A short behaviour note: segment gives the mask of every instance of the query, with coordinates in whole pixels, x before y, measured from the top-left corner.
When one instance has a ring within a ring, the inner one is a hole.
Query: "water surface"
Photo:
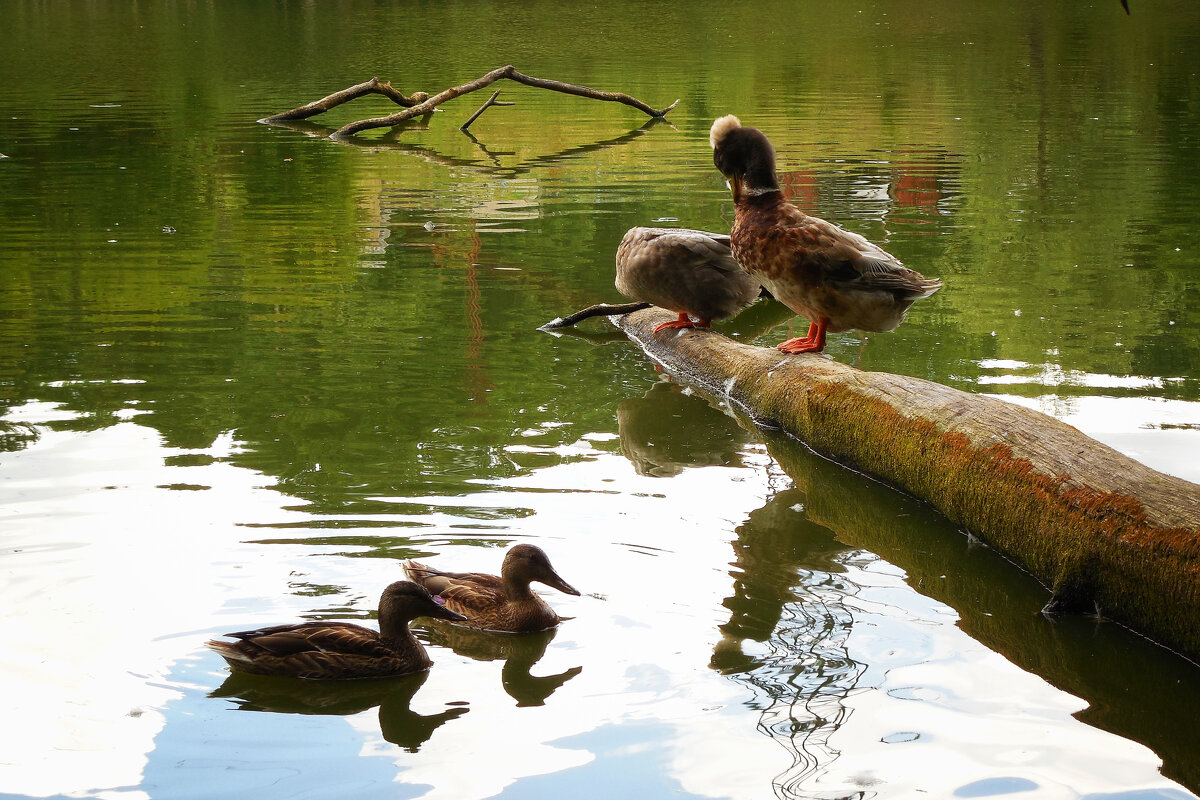
[[[734,112],[773,137],[791,200],[874,240],[945,286],[893,334],[831,336],[831,358],[1002,397],[1047,412],[1162,471],[1200,482],[1200,349],[1196,337],[1200,13],[1186,2],[1010,7],[984,3],[856,3],[798,11],[791,3],[565,10],[554,4],[79,4],[18,2],[6,9],[6,44],[0,55],[0,559],[6,716],[0,794],[17,797],[553,797],[596,794],[647,797],[1187,797],[1200,789],[1197,667],[1102,619],[1042,619],[1043,587],[927,507],[734,417],[664,377],[603,322],[586,323],[582,336],[549,337],[534,328],[574,308],[611,300],[614,245],[632,224],[728,229],[733,209],[706,140],[713,117]],[[380,592],[413,556],[453,569],[494,569],[515,541],[539,543],[582,596],[545,595],[568,621],[550,636],[494,637],[421,627],[436,666],[425,676],[335,686],[232,676],[202,642],[222,632],[310,617],[369,621]],[[529,74],[628,92],[657,107],[682,99],[663,124],[631,109],[502,84],[513,107],[490,109],[465,135],[456,130],[486,95],[462,97],[424,125],[338,144],[321,135],[349,120],[391,110],[377,98],[289,128],[254,121],[378,74],[404,91],[436,91],[510,62]],[[764,303],[720,327],[730,336],[771,346],[805,324]]]

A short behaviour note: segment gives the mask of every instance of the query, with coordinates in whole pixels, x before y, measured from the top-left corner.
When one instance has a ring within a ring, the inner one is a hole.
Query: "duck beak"
[[[733,199],[736,205],[741,200],[742,194],[742,180],[740,176],[733,176],[729,181],[733,196]]]
[[[454,622],[462,622],[468,619],[466,616],[453,611],[445,606],[445,600],[439,596],[435,595],[431,597],[433,604],[429,609],[426,616]]]
[[[540,579],[542,582],[549,586],[569,595],[580,596],[580,592],[565,581],[551,568],[548,575]]]

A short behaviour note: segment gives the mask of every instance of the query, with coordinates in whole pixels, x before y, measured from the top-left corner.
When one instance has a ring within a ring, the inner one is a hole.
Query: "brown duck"
[[[762,288],[738,263],[731,254],[729,235],[686,229],[634,227],[627,232],[618,247],[616,258],[616,287],[621,294],[631,299],[646,302],[677,313],[679,319],[659,324],[654,331],[671,328],[711,327],[711,322],[732,316],[757,298]]]
[[[252,630],[223,634],[238,641],[210,640],[206,645],[222,656],[234,670],[254,674],[277,675],[311,679],[338,679],[391,676],[427,670],[432,663],[423,646],[409,631],[408,622],[419,617],[431,617],[460,622],[464,617],[438,603],[423,587],[408,581],[399,581],[388,586],[381,596],[378,616],[379,632],[353,623],[321,621],[279,625]]]
[[[525,632],[544,630],[556,626],[560,620],[548,604],[531,591],[530,582],[538,581],[565,593],[578,596],[580,592],[564,581],[554,569],[544,551],[533,545],[518,543],[507,552],[501,568],[501,576],[478,573],[457,573],[440,571],[411,560],[403,565],[406,576],[443,600],[447,608],[464,615],[466,626],[494,631]]]
[[[824,348],[826,333],[856,329],[879,332],[893,330],[901,323],[908,308],[917,300],[931,295],[943,285],[903,266],[898,259],[859,235],[821,219],[807,215],[785,200],[776,177],[774,148],[766,136],[756,128],[742,127],[737,117],[731,115],[716,119],[709,133],[716,167],[729,179],[735,205],[735,222],[731,232],[732,252],[737,261],[777,299],[811,321],[807,335],[782,342],[777,348],[786,353],[820,352]]]

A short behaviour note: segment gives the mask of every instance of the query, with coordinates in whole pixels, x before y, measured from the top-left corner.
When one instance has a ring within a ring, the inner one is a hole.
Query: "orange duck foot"
[[[817,342],[806,337],[789,339],[777,346],[777,349],[784,353],[795,354],[814,352],[821,352],[823,349],[823,343]]]
[[[820,352],[824,349],[826,341],[825,333],[828,320],[823,318],[816,322],[811,322],[807,336],[789,339],[778,345],[777,349],[784,353],[795,354],[814,352]]]
[[[663,323],[655,327],[652,332],[656,333],[665,329],[702,328],[709,328],[711,325],[711,321],[702,319],[697,322],[693,322],[687,313],[681,312],[676,320]]]

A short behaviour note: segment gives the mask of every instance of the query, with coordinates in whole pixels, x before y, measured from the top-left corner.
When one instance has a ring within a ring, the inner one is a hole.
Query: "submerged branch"
[[[578,311],[564,317],[557,318],[540,326],[538,330],[551,330],[566,327],[570,327],[585,319],[600,316],[611,316],[627,314],[650,307],[650,302],[632,302],[623,304],[597,304]]]
[[[489,108],[493,106],[512,106],[516,103],[500,101],[496,100],[502,90],[496,90],[489,98],[464,124],[460,126],[460,131],[467,132],[470,126]]]
[[[604,101],[621,103],[640,110],[652,118],[661,119],[678,104],[679,99],[660,111],[627,94],[598,90],[583,86],[530,76],[517,71],[511,64],[496,69],[470,82],[446,89],[431,97],[426,92],[417,92],[407,97],[387,83],[380,82],[377,78],[351,87],[295,109],[261,119],[265,123],[302,119],[318,114],[366,94],[382,94],[405,108],[388,116],[360,120],[347,124],[332,134],[331,138],[347,137],[364,130],[382,127],[392,127],[412,118],[432,113],[437,107],[462,95],[484,88],[501,79],[507,79],[529,86]],[[464,129],[485,109],[491,105],[504,105],[496,102],[494,94],[492,99],[465,124]]]

